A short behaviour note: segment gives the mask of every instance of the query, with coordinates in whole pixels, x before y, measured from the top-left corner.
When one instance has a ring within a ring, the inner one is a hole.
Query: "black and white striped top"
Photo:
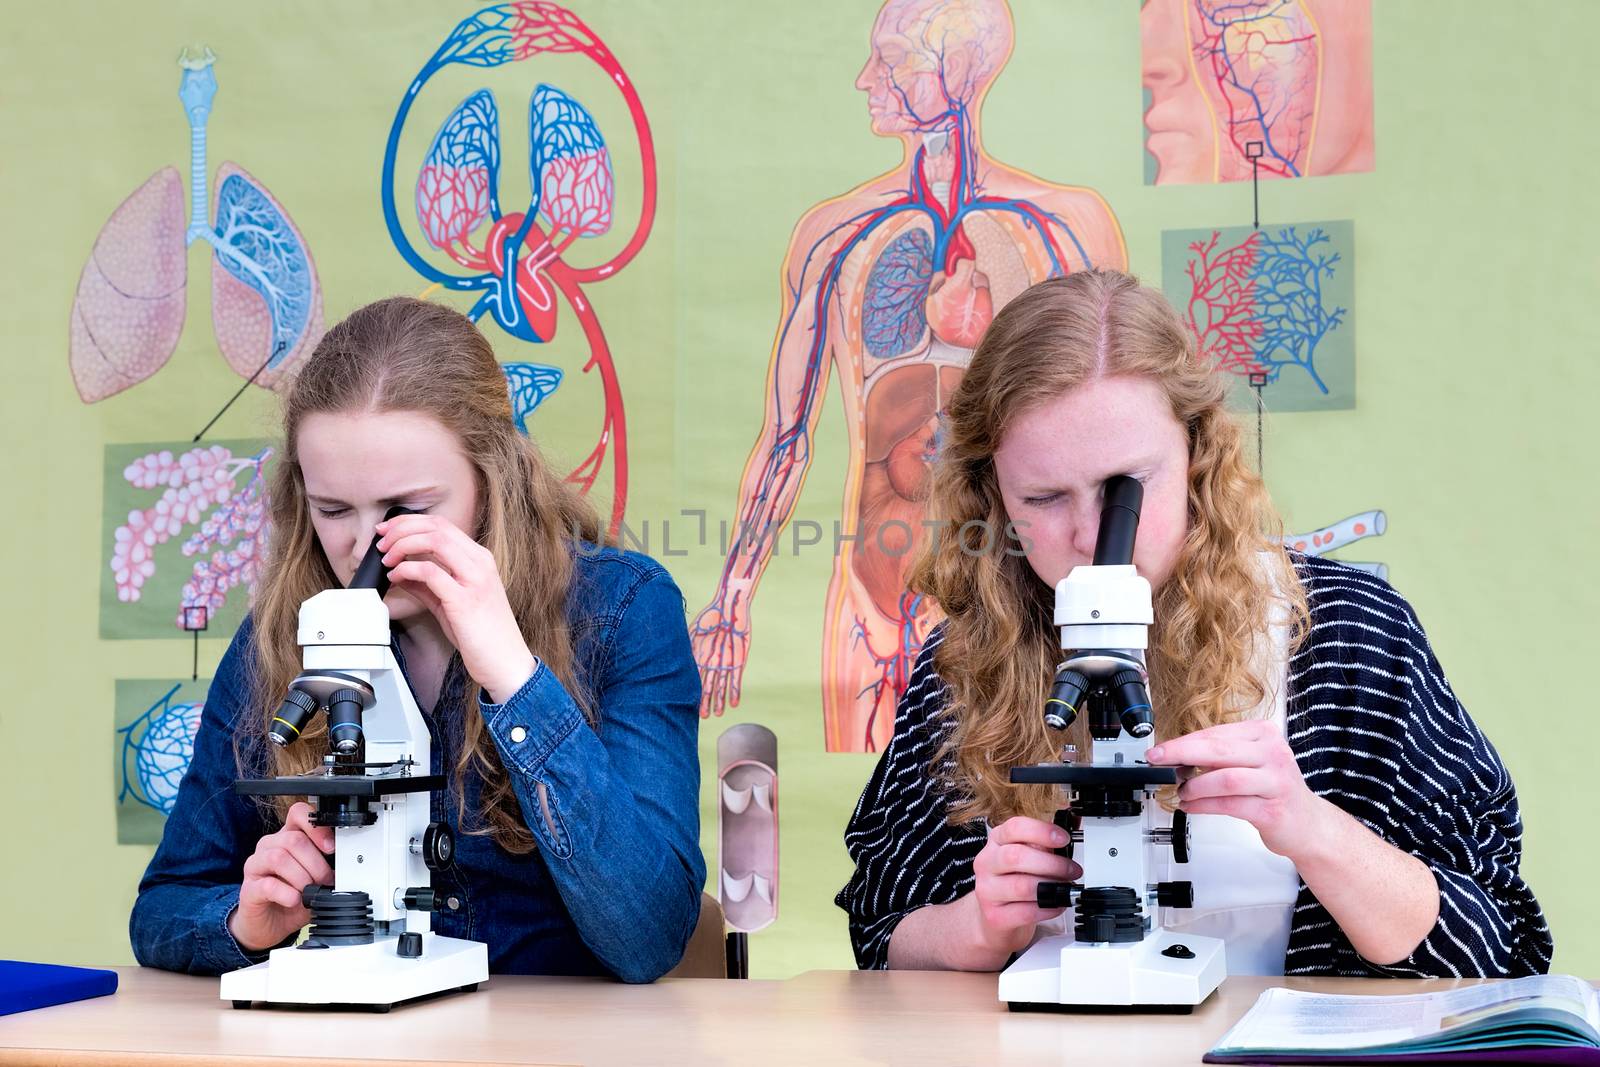
[[[1410,957],[1388,966],[1362,959],[1316,897],[1301,883],[1285,959],[1285,974],[1421,976],[1515,976],[1548,971],[1553,938],[1536,899],[1519,875],[1522,829],[1513,783],[1494,749],[1456,699],[1409,604],[1383,580],[1333,562],[1295,554],[1294,567],[1307,593],[1312,624],[1309,635],[1289,661],[1287,737],[1308,786],[1401,849],[1422,859],[1436,874],[1441,896],[1440,919]],[[861,968],[886,968],[890,937],[899,920],[920,907],[951,902],[973,889],[973,862],[986,840],[987,826],[980,821],[952,827],[946,816],[950,803],[929,763],[953,722],[941,714],[947,695],[931,661],[943,634],[935,629],[922,650],[897,711],[895,730],[846,830],[845,843],[857,869],[835,902],[847,911],[857,961]]]

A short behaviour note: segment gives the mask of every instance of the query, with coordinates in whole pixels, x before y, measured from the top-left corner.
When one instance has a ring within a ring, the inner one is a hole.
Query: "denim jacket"
[[[462,735],[460,708],[468,680],[458,654],[447,671],[438,707],[424,714],[432,737],[432,773],[448,775],[451,789],[432,798],[432,817],[455,830],[456,854],[448,867],[432,875],[443,903],[431,927],[442,935],[484,941],[492,972],[614,975],[628,982],[652,981],[677,964],[698,918],[705,867],[699,848],[698,677],[685,625],[682,595],[668,573],[655,561],[635,553],[584,545],[576,551],[567,608],[577,681],[590,695],[597,722],[591,727],[567,690],[543,664],[510,699],[498,705],[479,697],[485,729],[495,744],[538,848],[526,855],[511,854],[472,829],[481,791],[477,775],[454,772]],[[279,829],[276,818],[231,788],[239,773],[234,751],[235,727],[261,734],[261,720],[249,706],[252,626],[246,619],[215,672],[189,765],[158,848],[144,876],[129,923],[134,954],[143,965],[213,975],[260,962],[267,954],[247,952],[232,937],[226,924],[238,901],[244,864],[261,836]],[[468,827],[458,825],[460,790],[464,788]]]

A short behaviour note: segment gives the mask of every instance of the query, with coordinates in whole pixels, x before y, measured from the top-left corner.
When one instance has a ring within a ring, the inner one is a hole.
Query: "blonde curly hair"
[[[1161,293],[1120,272],[1096,269],[1047,280],[1023,292],[994,317],[946,411],[939,457],[931,477],[928,518],[938,524],[911,571],[911,588],[936,599],[946,618],[933,663],[950,694],[943,713],[952,723],[934,767],[949,768],[953,821],[1002,820],[1021,813],[1043,818],[1059,806],[1055,787],[1010,785],[1011,767],[1059,758],[1062,740],[1042,723],[1042,706],[1061,651],[1053,621],[1053,590],[1040,581],[1012,540],[989,535],[1009,527],[992,458],[1017,417],[1099,377],[1140,376],[1159,383],[1188,439],[1188,528],[1172,575],[1156,593],[1149,659],[1157,738],[1169,738],[1242,717],[1259,705],[1268,692],[1255,655],[1279,603],[1289,622],[1292,646],[1302,640],[1309,623],[1305,595],[1282,543],[1282,528],[1259,477],[1246,463],[1238,424],[1225,408],[1226,380],[1200,360],[1194,339]],[[1088,743],[1081,718],[1073,741]]]

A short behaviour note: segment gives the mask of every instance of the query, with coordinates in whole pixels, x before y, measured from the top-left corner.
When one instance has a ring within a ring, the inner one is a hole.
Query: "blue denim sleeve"
[[[543,664],[505,704],[481,703],[481,713],[511,777],[525,820],[535,835],[564,902],[586,944],[605,966],[626,982],[652,982],[678,963],[697,921],[706,868],[699,848],[698,673],[689,645],[681,593],[667,572],[656,568],[636,581],[619,605],[606,668],[595,681],[593,729],[567,690]]]
[[[130,919],[130,939],[135,956],[141,965],[202,975],[216,975],[258,962],[266,956],[243,951],[228,930],[227,921],[239,899],[243,865],[268,827],[255,803],[234,793],[232,786],[238,776],[233,744],[235,719],[248,705],[247,666],[251,656],[249,621],[242,625],[218,666],[205,702],[189,768],[182,779],[160,843],[142,879]]]

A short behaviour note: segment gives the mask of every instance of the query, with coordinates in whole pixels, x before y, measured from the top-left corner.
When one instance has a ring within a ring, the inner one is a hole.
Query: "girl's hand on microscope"
[[[532,675],[539,664],[527,645],[510,605],[493,555],[446,518],[430,514],[399,515],[376,526],[391,583],[399,585],[423,603],[439,623],[450,643],[460,652],[465,669],[495,703],[505,703]]]
[[[1063,909],[1044,910],[1037,906],[1038,885],[1042,881],[1070,882],[1082,876],[1080,865],[1053,851],[1068,846],[1068,833],[1052,823],[1024,816],[1016,816],[989,831],[987,842],[974,861],[975,885],[971,897],[976,903],[979,944],[996,952],[1000,961],[1029,944],[1037,922],[1059,916]]]
[[[1271,721],[1247,720],[1210,727],[1163,743],[1148,750],[1148,763],[1180,767],[1178,801],[1186,813],[1231,815],[1255,826],[1268,850],[1294,860],[1298,849],[1319,839],[1328,823],[1328,814],[1337,812],[1329,802],[1315,795],[1307,785],[1281,728]]]
[[[334,850],[334,830],[311,824],[311,806],[302,801],[291,806],[282,830],[260,839],[253,854],[245,862],[239,903],[228,919],[228,928],[235,941],[247,951],[260,952],[277,945],[311,921],[301,899],[301,889],[312,883],[332,885],[334,872],[325,856]]]

